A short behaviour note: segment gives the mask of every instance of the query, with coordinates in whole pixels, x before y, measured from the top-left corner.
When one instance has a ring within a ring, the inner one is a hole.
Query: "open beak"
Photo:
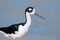
[[[44,21],[45,19],[45,18],[36,13],[35,14],[35,15],[43,19]]]

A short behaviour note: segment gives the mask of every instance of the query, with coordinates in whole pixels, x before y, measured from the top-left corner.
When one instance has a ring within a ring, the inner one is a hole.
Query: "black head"
[[[26,8],[25,12],[31,13],[32,11],[33,13],[33,7],[29,7],[27,8]]]
[[[26,7],[25,13],[29,13],[31,15],[35,14],[35,9],[32,7],[28,7],[27,9]]]

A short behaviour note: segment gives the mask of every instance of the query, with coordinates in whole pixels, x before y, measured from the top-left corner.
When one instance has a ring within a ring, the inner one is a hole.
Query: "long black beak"
[[[35,14],[35,15],[43,19],[44,21],[45,19],[45,18],[36,13]]]

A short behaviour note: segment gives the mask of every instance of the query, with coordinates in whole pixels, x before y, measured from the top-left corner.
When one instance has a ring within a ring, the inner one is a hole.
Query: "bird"
[[[29,30],[31,23],[31,16],[34,15],[35,15],[45,20],[45,18],[36,13],[36,9],[33,7],[27,7],[25,10],[25,22],[23,23],[13,24],[7,27],[0,27],[0,32],[2,32],[5,36],[9,38],[10,37],[14,39],[20,37],[21,37]]]

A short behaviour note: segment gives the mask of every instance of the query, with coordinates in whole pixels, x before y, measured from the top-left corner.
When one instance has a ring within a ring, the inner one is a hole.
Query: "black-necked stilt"
[[[14,24],[8,27],[0,27],[0,32],[5,33],[3,34],[7,37],[17,38],[15,37],[21,37],[28,31],[31,24],[31,15],[35,15],[34,14],[42,18],[42,19],[46,19],[36,13],[35,9],[32,7],[28,7],[25,11],[25,17],[26,21],[24,23]]]

